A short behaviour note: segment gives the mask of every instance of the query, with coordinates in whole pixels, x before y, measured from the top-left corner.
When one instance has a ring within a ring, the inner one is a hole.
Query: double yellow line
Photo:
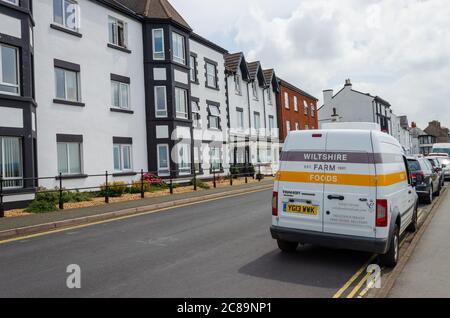
[[[333,295],[333,298],[343,298],[344,294],[346,294],[345,298],[354,298],[361,289],[368,279],[371,273],[366,271],[369,265],[375,260],[377,255],[373,254],[369,259],[338,291]],[[361,291],[358,297],[361,298],[366,295],[370,288],[369,286],[365,286],[367,287]],[[362,277],[356,285],[354,284],[362,274]]]

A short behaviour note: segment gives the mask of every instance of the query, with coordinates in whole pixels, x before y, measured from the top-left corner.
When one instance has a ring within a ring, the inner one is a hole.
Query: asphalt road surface
[[[271,219],[271,190],[172,209],[162,212],[27,239],[0,245],[0,297],[331,297],[369,258],[370,254],[340,250],[334,250],[317,247],[301,247],[296,254],[286,255],[281,253],[272,239],[269,230]],[[67,274],[66,267],[75,263],[81,267],[81,289],[70,289],[66,287]]]

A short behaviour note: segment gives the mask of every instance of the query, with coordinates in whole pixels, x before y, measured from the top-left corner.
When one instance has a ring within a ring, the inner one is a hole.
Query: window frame
[[[3,189],[18,189],[23,187],[24,170],[23,153],[23,138],[15,136],[0,136],[0,156],[1,154],[0,163],[0,173],[3,178]],[[6,155],[4,141],[8,138],[13,138],[19,141],[19,148],[18,146],[20,163],[19,167],[19,175],[16,177],[5,177]],[[7,186],[8,182],[18,182],[19,185],[15,186]]]
[[[241,76],[239,74],[235,74],[234,78],[235,84],[235,94],[241,96],[242,96],[242,89]]]
[[[200,105],[199,101],[195,100],[193,100],[191,101],[192,113],[193,127],[197,129],[201,129],[202,128],[201,113]],[[195,107],[194,108],[194,103],[197,106]],[[195,118],[196,117],[198,118]]]
[[[163,28],[159,28],[157,29],[152,29],[152,46],[153,60],[165,60],[165,51],[164,34],[164,30]],[[162,51],[157,51],[155,50],[156,46],[155,43],[156,40],[155,33],[161,31],[162,49]]]
[[[245,129],[244,118],[244,113],[243,109],[239,108],[237,110],[236,108],[237,118],[237,129],[243,131]]]
[[[109,29],[108,35],[108,43],[123,48],[128,48],[128,27],[127,22],[121,19],[108,15],[108,31]],[[122,22],[123,32],[123,45],[119,45],[119,31],[118,33],[119,28],[118,24]],[[112,42],[110,38],[111,34],[110,33],[111,29],[109,28],[111,20],[114,20],[113,26],[114,28],[113,40]],[[117,43],[113,42],[117,39]]]
[[[298,106],[298,97],[294,95],[294,111],[297,112],[299,111]]]
[[[255,111],[254,113],[253,111],[254,126],[255,130],[260,130],[261,128],[261,115],[260,113]]]
[[[82,174],[84,169],[83,164],[83,143],[81,142],[57,142],[57,148],[58,150],[60,144],[61,144],[65,145],[66,149],[67,158],[66,159],[67,169],[67,173],[61,172],[61,170],[59,166],[59,157],[60,155],[57,149],[57,151],[58,174],[61,174],[63,176],[69,176],[78,175]],[[72,145],[70,144],[74,144],[78,145],[78,150],[79,154],[78,158],[79,162],[80,170],[79,172],[71,172],[70,166],[70,156],[69,145]]]
[[[184,36],[176,32],[172,31],[172,61],[183,65],[186,65],[186,40]],[[176,51],[179,49],[178,44],[180,44],[175,41],[176,38],[181,39],[182,49],[182,57],[175,55]],[[177,50],[175,50],[175,44],[177,44]]]
[[[218,88],[218,79],[217,68],[217,64],[213,63],[209,61],[205,61],[206,79],[206,87],[216,89]],[[208,66],[212,66],[212,70],[213,74],[209,74],[210,70],[208,67]],[[210,79],[212,78],[213,83],[212,84],[214,85],[210,85]]]
[[[220,120],[221,118],[220,106],[211,104],[208,104],[208,129],[215,130],[221,130]],[[215,115],[212,111],[211,113],[211,109],[217,109],[217,113]],[[211,125],[213,122],[216,122],[217,119],[217,127]],[[213,121],[210,119],[214,118],[214,121]]]
[[[53,23],[65,29],[72,31],[78,32],[80,27],[79,24],[79,13],[78,2],[74,0],[53,0],[52,6],[53,8]],[[65,6],[65,2],[68,2],[75,6],[75,28],[71,28],[67,26],[66,15],[64,11]],[[61,15],[62,19],[62,23],[59,22],[55,20],[55,10],[54,5],[55,1],[59,1],[61,4],[61,8],[62,10]]]
[[[252,88],[253,98],[255,101],[259,101],[258,90],[258,86],[256,82],[256,80],[252,82]]]
[[[113,163],[114,171],[117,172],[132,172],[133,170],[133,149],[132,144],[113,143]],[[130,168],[126,169],[124,167],[124,149],[128,149],[129,153],[129,158]],[[119,150],[120,157],[119,158],[119,169],[116,169],[115,154],[114,152],[117,147]]]
[[[312,103],[311,102],[310,107],[311,117],[315,117],[315,113],[316,113],[314,104]]]
[[[7,44],[1,43],[0,44],[0,86],[12,87],[17,89],[17,93],[14,93],[1,90],[0,94],[20,96],[21,92],[20,71],[19,61],[20,59],[19,52],[19,48]],[[15,52],[15,58],[16,68],[15,66],[16,78],[17,84],[13,84],[9,83],[3,81],[3,64],[2,49],[3,47],[10,48],[14,50]]]
[[[286,128],[288,134],[291,130],[291,125],[290,120],[287,120],[286,123]]]
[[[168,116],[167,97],[167,87],[163,85],[159,86],[154,86],[154,98],[155,114],[155,118],[167,118]],[[162,88],[164,91],[164,110],[159,110],[158,109],[158,97],[157,90]],[[158,114],[158,112],[162,112],[164,111],[166,115],[162,115]]]
[[[190,82],[194,83],[198,83],[198,76],[197,63],[197,59],[198,57],[196,55],[190,54]]]
[[[268,117],[269,126],[268,129],[269,127],[269,132],[272,132],[273,131],[275,127],[274,127],[275,125],[274,116],[270,115]]]
[[[186,89],[179,87],[175,87],[175,108],[176,116],[174,117],[181,119],[187,119],[189,118],[188,107],[188,93]],[[178,110],[179,106],[181,106],[179,96],[180,98],[179,94],[176,93],[181,91],[182,92],[183,92],[182,96],[184,97],[184,102],[185,112],[182,112]]]
[[[157,144],[157,161],[158,175],[161,176],[168,176],[171,174],[170,171],[170,162],[169,145],[167,144]],[[167,167],[161,167],[160,156],[161,153],[160,148],[164,148],[166,149],[166,153]]]
[[[56,66],[54,67],[55,77],[55,93],[56,99],[71,102],[80,102],[82,101],[81,96],[80,72],[78,71],[68,69],[61,67]],[[67,98],[67,78],[66,73],[68,72],[75,73],[77,98],[75,100]],[[62,70],[64,73],[64,98],[59,97],[58,94],[58,86],[56,72],[58,70]]]
[[[308,115],[308,111],[309,107],[307,102],[306,101],[305,99],[304,102],[304,108],[303,106],[304,110],[304,115]]]
[[[130,92],[130,83],[126,83],[119,81],[115,80],[111,80],[111,99],[112,97],[111,103],[113,108],[125,110],[130,110],[131,108],[130,104],[131,99]],[[119,105],[114,105],[114,96],[113,98],[114,93],[113,84],[118,84],[119,90]],[[121,106],[123,99],[123,93],[122,88],[124,87],[128,88],[127,89],[127,105],[125,108],[122,104]]]
[[[290,109],[290,105],[289,96],[288,92],[284,92],[284,106],[286,109]]]

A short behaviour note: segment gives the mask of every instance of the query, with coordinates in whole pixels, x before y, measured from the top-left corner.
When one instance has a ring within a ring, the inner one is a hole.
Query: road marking
[[[144,212],[126,216],[96,222],[85,224],[75,226],[71,227],[48,231],[40,233],[33,234],[0,241],[0,245],[13,242],[26,240],[42,236],[84,228],[101,224],[104,224],[113,222],[132,218],[142,216],[163,212],[180,208],[209,202],[216,201],[229,198],[241,196],[254,193],[266,191],[271,188],[267,188],[265,189],[261,189],[249,191],[248,192],[229,195],[217,198],[208,199],[196,202],[179,205],[155,210],[147,212]]]
[[[369,258],[369,259],[351,278],[347,281],[341,289],[340,288],[333,297],[334,298],[340,298],[344,292],[348,289],[357,278],[365,271],[372,261],[376,258],[376,253]]]
[[[348,295],[346,298],[353,298],[359,290],[360,290],[364,283],[366,283],[368,278],[369,278],[372,273],[368,272]]]

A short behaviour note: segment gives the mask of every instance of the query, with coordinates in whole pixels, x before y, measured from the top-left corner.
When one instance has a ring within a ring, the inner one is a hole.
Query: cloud
[[[332,88],[337,90],[342,87],[345,78],[351,78],[355,89],[381,96],[392,103],[395,114],[407,114],[411,122],[416,120],[422,128],[433,119],[439,119],[445,125],[450,126],[450,114],[448,102],[450,98],[450,6],[447,0],[277,0],[275,6],[272,0],[231,0],[227,1],[211,0],[170,0],[197,32],[232,51],[244,51],[249,60],[259,59],[266,68],[275,68],[277,74],[321,99],[323,89]]]

